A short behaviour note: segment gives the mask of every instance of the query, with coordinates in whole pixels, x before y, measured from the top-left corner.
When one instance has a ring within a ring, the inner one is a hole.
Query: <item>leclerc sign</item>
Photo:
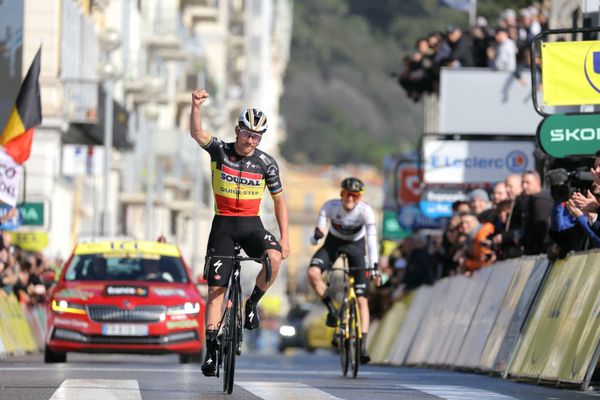
[[[571,115],[555,114],[544,118],[538,127],[537,134],[538,141],[542,150],[548,155],[557,158],[562,158],[572,156],[593,156],[600,148],[600,114],[577,114]]]
[[[502,181],[510,174],[520,174],[534,166],[533,154],[534,148],[534,141],[476,141],[454,140],[442,140],[430,138],[426,138],[423,143],[424,180],[426,184],[483,183],[493,183]]]

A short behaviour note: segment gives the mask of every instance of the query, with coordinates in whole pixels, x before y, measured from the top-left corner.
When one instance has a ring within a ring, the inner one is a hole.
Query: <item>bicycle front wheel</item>
[[[353,378],[356,378],[360,361],[360,346],[361,346],[359,334],[358,313],[357,305],[355,300],[352,300],[349,304],[349,313],[348,334],[348,338],[349,356]]]
[[[341,368],[343,376],[347,376],[348,371],[349,367],[349,349],[347,337],[346,332],[346,320],[345,316],[346,310],[345,305],[342,306],[340,313],[340,324],[337,329],[335,333],[337,338],[338,350],[340,356]]]
[[[234,291],[231,302],[231,305],[228,305],[227,313],[225,321],[226,325],[226,332],[225,339],[226,343],[224,347],[224,370],[223,391],[229,394],[232,393],[234,384],[235,362],[236,355],[238,344],[238,330],[236,324],[236,317],[240,306],[238,292]]]

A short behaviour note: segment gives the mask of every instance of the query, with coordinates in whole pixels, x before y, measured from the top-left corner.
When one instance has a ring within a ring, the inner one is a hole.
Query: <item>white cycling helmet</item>
[[[253,108],[247,108],[249,109],[242,110],[239,116],[238,121],[238,126],[241,128],[264,134],[268,128],[268,124],[266,115],[261,110]]]

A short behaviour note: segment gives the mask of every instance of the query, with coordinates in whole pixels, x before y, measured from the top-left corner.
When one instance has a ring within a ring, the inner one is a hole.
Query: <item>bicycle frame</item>
[[[221,367],[224,366],[224,370],[223,391],[229,394],[233,392],[235,365],[235,357],[241,355],[241,346],[243,341],[242,316],[242,291],[240,279],[241,266],[241,262],[246,261],[255,261],[265,265],[267,282],[269,282],[271,277],[271,269],[270,260],[266,252],[264,252],[262,258],[240,257],[241,246],[237,243],[234,244],[234,256],[215,256],[210,249],[206,257],[204,272],[204,279],[206,279],[211,258],[230,259],[234,262],[229,278],[227,290],[225,294],[225,305],[221,319],[218,325],[217,340],[217,361],[216,376],[219,377]]]
[[[347,375],[349,363],[352,365],[352,375],[354,379],[357,376],[362,338],[362,327],[360,309],[354,287],[355,278],[349,274],[352,271],[364,271],[368,269],[363,267],[357,268],[348,267],[346,254],[342,254],[343,268],[331,268],[327,281],[327,285],[330,285],[331,272],[341,269],[344,273],[344,296],[338,312],[339,323],[334,334],[338,341],[338,345],[340,353],[342,370],[343,376]]]

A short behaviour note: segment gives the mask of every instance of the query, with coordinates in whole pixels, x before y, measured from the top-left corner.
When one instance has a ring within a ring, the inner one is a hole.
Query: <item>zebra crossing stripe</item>
[[[396,385],[399,387],[412,389],[448,400],[518,400],[513,397],[508,396],[497,393],[484,390],[461,386],[431,385],[417,385],[403,384],[401,385]]]
[[[253,394],[265,400],[304,400],[308,399],[313,400],[341,400],[340,398],[333,396],[326,392],[320,390],[308,385],[292,382],[237,382],[235,383]]]
[[[50,400],[78,400],[82,399],[91,400],[141,400],[141,396],[139,386],[137,380],[121,380],[99,379],[66,379],[54,393]]]

